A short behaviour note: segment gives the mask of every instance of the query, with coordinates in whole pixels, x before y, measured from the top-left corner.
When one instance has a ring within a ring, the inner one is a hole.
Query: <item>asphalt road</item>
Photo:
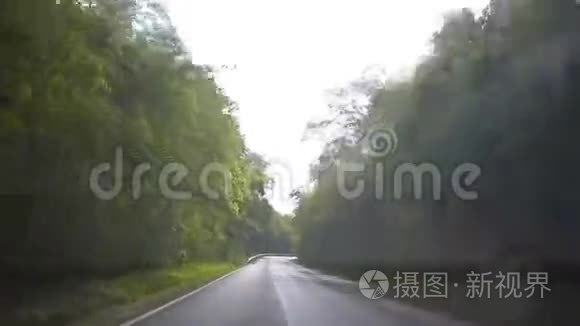
[[[152,315],[133,325],[140,326],[210,326],[348,326],[414,326],[465,325],[440,316],[413,309],[388,300],[369,300],[360,293],[356,283],[329,276],[299,265],[294,259],[286,257],[268,257],[259,260],[242,268],[228,277],[211,285],[197,293]]]

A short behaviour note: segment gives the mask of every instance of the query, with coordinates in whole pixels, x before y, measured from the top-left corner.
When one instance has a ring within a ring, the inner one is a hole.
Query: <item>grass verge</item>
[[[38,287],[33,290],[23,294],[16,307],[5,313],[0,319],[0,324],[19,326],[54,326],[70,325],[103,326],[116,325],[167,302],[178,296],[182,295],[236,269],[236,265],[229,263],[191,263],[180,266],[153,270],[139,271],[111,279],[101,279],[70,281]]]

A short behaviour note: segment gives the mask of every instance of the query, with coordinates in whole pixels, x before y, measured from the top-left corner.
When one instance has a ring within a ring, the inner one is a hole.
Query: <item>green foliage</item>
[[[24,303],[22,308],[2,315],[2,322],[11,325],[66,325],[73,321],[81,325],[111,325],[123,322],[132,315],[149,305],[158,306],[172,299],[186,291],[190,291],[234,270],[238,267],[229,263],[192,263],[179,266],[167,267],[155,270],[135,271],[123,276],[109,279],[94,279],[79,281],[66,281],[62,283],[56,283],[46,287],[40,287],[29,293],[23,298]]]
[[[266,220],[254,221],[259,211],[247,209],[254,203],[263,200],[265,183],[264,166],[253,166],[234,116],[235,105],[222,93],[205,67],[193,65],[162,6],[154,1],[109,0],[89,1],[63,1],[58,7],[53,1],[24,0],[20,1],[0,1],[0,59],[4,63],[0,69],[0,140],[2,216],[0,220],[0,264],[5,272],[34,276],[115,273],[138,267],[159,266],[190,260],[240,260],[259,249],[248,245],[244,239],[262,233],[269,235],[280,227],[273,222],[277,217],[267,202],[262,208],[268,215]],[[98,200],[90,190],[88,180],[92,167],[101,162],[111,162],[118,145],[124,149],[124,187],[120,195],[110,201]],[[159,191],[156,178],[161,168],[169,162],[179,162],[189,168],[189,175],[180,186],[193,192],[194,198],[189,201],[173,201],[164,198]],[[231,173],[232,189],[226,189],[224,179],[213,175],[209,185],[220,193],[220,200],[209,199],[201,190],[199,178],[204,168],[210,163],[218,163]],[[153,169],[144,176],[143,196],[135,201],[131,196],[132,171],[141,163],[150,163]],[[247,235],[241,226],[259,224]]]

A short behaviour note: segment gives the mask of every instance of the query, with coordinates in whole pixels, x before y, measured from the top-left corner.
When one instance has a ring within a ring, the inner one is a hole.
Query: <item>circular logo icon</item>
[[[369,133],[366,140],[367,144],[367,154],[373,157],[378,158],[387,156],[394,153],[397,149],[398,145],[398,138],[396,134],[393,130],[389,129],[376,129]]]
[[[366,298],[376,300],[374,299],[379,299],[385,296],[389,288],[389,282],[387,276],[383,272],[376,270],[371,270],[364,273],[361,277],[359,281],[359,288],[361,292]],[[372,282],[378,283],[378,286],[374,287],[371,286]]]

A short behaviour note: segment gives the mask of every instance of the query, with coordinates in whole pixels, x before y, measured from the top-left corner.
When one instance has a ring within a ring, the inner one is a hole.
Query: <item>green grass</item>
[[[192,263],[176,268],[169,268],[152,271],[139,272],[124,276],[111,281],[106,281],[101,283],[104,297],[115,298],[121,303],[128,303],[133,302],[145,296],[150,295],[165,289],[184,285],[196,287],[204,284],[214,279],[235,269],[235,266],[231,264],[221,264],[211,263],[197,264]]]
[[[56,325],[60,326],[80,321],[78,325],[112,325],[124,319],[128,319],[164,303],[184,293],[192,290],[234,270],[236,266],[230,263],[190,263],[182,266],[153,270],[139,271],[111,279],[99,279],[52,284],[48,287],[36,290],[26,295],[24,301],[6,317],[0,317],[0,325],[29,326],[37,325],[48,326]]]

